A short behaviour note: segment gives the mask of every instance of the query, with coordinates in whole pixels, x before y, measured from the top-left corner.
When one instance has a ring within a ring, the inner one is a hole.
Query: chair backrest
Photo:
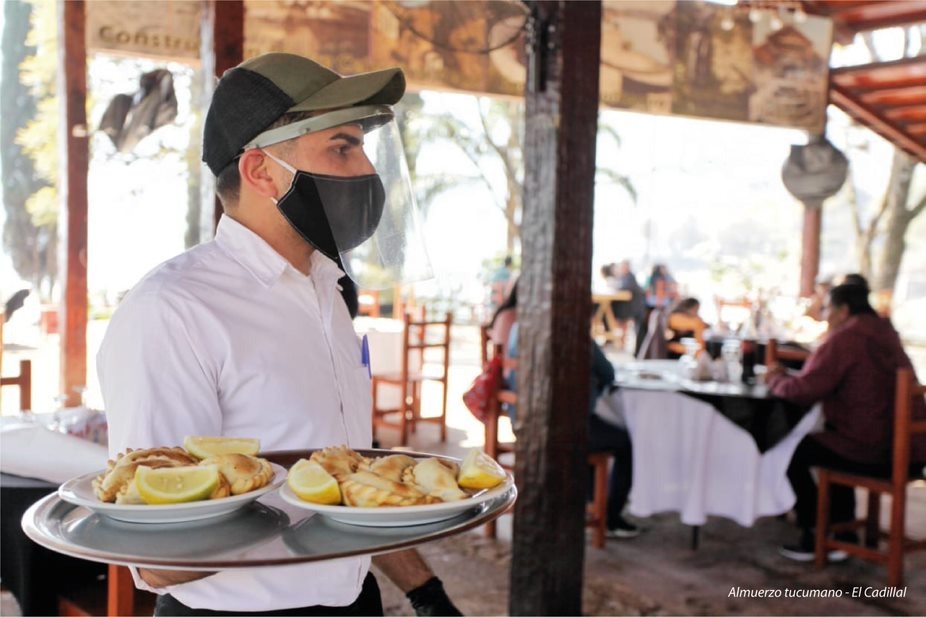
[[[20,361],[20,370],[19,375],[0,378],[0,389],[3,386],[19,386],[20,411],[28,411],[32,409],[31,398],[32,387],[31,372],[31,360],[24,359]]]
[[[926,386],[917,384],[913,370],[909,368],[898,369],[895,396],[894,438],[893,457],[893,471],[892,476],[897,490],[905,489],[910,469],[912,463],[926,463],[926,403],[923,398],[926,393]],[[924,438],[916,439],[917,435],[924,435]]]
[[[806,350],[789,347],[781,347],[776,339],[770,339],[766,342],[765,351],[765,365],[770,366],[775,363],[782,361],[804,361],[810,356],[811,352]]]
[[[442,370],[442,375],[445,379],[449,368],[449,364],[452,318],[452,312],[447,312],[443,320],[415,319],[408,311],[404,317],[402,372],[406,380],[412,366],[412,356],[417,354],[419,360],[418,364],[423,370],[424,362],[424,353],[426,349],[441,349],[443,353]]]
[[[753,309],[753,302],[747,298],[741,298],[733,299],[716,296],[714,299],[717,312],[717,320],[726,323],[745,323],[749,318]]]
[[[381,313],[381,295],[379,290],[358,290],[358,314],[373,317],[380,317]]]

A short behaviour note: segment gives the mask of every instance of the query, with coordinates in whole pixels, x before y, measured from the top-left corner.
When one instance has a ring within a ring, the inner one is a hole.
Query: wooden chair
[[[792,347],[782,347],[776,339],[770,339],[766,342],[764,363],[767,367],[773,364],[787,361],[796,362],[805,362],[810,355],[809,351]]]
[[[591,328],[591,336],[596,339],[602,339],[606,342],[616,342],[619,348],[623,349],[625,343],[626,331],[631,320],[617,318],[613,311],[613,302],[629,302],[632,298],[632,293],[626,289],[609,294],[592,294],[592,301],[596,308],[592,317]]]
[[[31,360],[23,359],[20,362],[19,374],[15,376],[4,377],[0,377],[0,387],[7,386],[17,386],[19,389],[20,411],[31,411],[31,396],[32,390],[31,373]]]
[[[381,317],[381,302],[380,291],[376,290],[360,290],[358,293],[358,314],[376,318]]]
[[[609,466],[613,457],[610,453],[589,453],[588,458],[589,465],[594,471],[593,498],[586,508],[586,527],[593,528],[593,545],[600,549],[605,547],[607,516],[608,476]],[[485,452],[499,463],[507,470],[513,472],[513,463],[507,465],[498,459],[501,454],[514,453],[515,448],[513,443],[502,443],[498,441],[498,420],[504,415],[503,404],[517,405],[518,395],[502,386],[490,402],[489,415],[485,424]],[[497,535],[497,520],[486,523],[486,536],[494,539]],[[505,372],[517,369],[517,359],[504,357],[503,364]],[[500,354],[500,346],[495,346],[495,351]]]
[[[743,323],[748,320],[752,313],[753,307],[752,301],[747,298],[740,298],[732,299],[715,296],[714,300],[717,312],[717,317],[718,321],[726,323]],[[735,318],[728,318],[731,314]]]
[[[704,350],[704,344],[703,333],[706,328],[705,322],[698,317],[693,317],[683,313],[671,313],[668,317],[667,324],[670,329],[676,332],[693,332],[693,335],[697,342],[700,350]],[[668,351],[681,355],[684,355],[687,351],[684,345],[676,341],[669,341],[667,344]]]
[[[888,586],[902,586],[904,553],[926,549],[926,540],[913,541],[905,536],[906,494],[909,482],[925,478],[922,466],[911,476],[911,443],[913,435],[926,433],[926,419],[913,417],[914,400],[926,395],[926,386],[916,384],[913,371],[909,369],[898,369],[895,402],[893,458],[890,477],[872,477],[823,468],[818,469],[819,495],[818,499],[815,561],[818,568],[826,566],[828,550],[838,549],[860,558],[878,563],[886,563],[888,567]],[[868,489],[867,518],[834,524],[829,524],[830,486],[835,484]],[[831,538],[832,533],[862,528],[866,530],[864,547]],[[888,534],[880,531],[880,497],[882,493],[891,495],[891,509]],[[887,538],[886,549],[879,549],[878,539]]]
[[[440,424],[441,442],[446,442],[447,433],[446,418],[452,313],[448,312],[442,321],[415,320],[406,312],[404,320],[402,360],[401,370],[395,374],[373,376],[373,435],[375,440],[377,428],[381,426],[396,428],[400,431],[400,445],[407,445],[409,432],[415,432],[417,422],[435,422]],[[440,416],[421,417],[421,386],[424,381],[433,381],[442,384],[442,402]],[[379,385],[390,385],[400,389],[398,408],[380,408],[378,398]],[[440,374],[428,375],[424,371],[426,349],[440,349],[443,355]]]

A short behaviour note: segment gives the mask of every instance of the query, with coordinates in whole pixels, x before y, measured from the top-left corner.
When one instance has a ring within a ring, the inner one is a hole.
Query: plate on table
[[[336,521],[352,525],[376,527],[397,527],[427,524],[450,519],[501,496],[511,489],[514,483],[510,472],[502,483],[493,488],[476,492],[473,496],[456,501],[423,505],[371,507],[357,507],[338,505],[323,505],[304,501],[297,496],[285,482],[280,488],[279,493],[283,500],[294,506],[310,510]],[[460,464],[460,459],[436,455],[432,457],[447,460]],[[398,453],[383,451],[384,455]]]
[[[68,481],[59,487],[58,496],[66,502],[87,508],[93,511],[117,520],[136,523],[172,523],[193,521],[227,514],[247,505],[281,485],[285,480],[287,471],[284,467],[271,463],[275,475],[270,483],[259,489],[242,494],[219,499],[160,505],[122,504],[102,502],[95,496],[92,486],[93,479],[100,475],[103,471],[86,474]]]

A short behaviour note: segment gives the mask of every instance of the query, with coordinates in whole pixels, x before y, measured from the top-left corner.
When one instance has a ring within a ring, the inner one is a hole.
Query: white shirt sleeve
[[[218,367],[202,360],[206,355],[201,343],[196,340],[195,324],[183,322],[183,301],[169,296],[166,292],[154,290],[136,290],[129,294],[113,316],[97,358],[99,376],[109,428],[109,455],[113,456],[129,447],[136,448],[181,445],[185,435],[222,435],[222,417],[218,401],[217,378]]]

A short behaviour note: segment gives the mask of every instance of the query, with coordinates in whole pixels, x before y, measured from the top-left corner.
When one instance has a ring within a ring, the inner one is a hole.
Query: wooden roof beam
[[[853,97],[851,93],[836,84],[831,84],[830,91],[830,102],[836,105],[861,122],[874,130],[890,141],[918,158],[926,163],[926,145],[916,140],[895,123],[883,117],[869,105]]]
[[[891,89],[881,89],[863,93],[856,93],[855,96],[865,103],[874,107],[882,106],[887,107],[894,107],[904,105],[926,104],[926,86],[913,86],[915,87]],[[837,86],[843,88],[840,84],[831,84],[831,88]],[[844,89],[847,93],[851,89]]]
[[[805,3],[805,10],[812,13],[828,15],[841,27],[857,32],[868,31],[891,27],[908,25],[926,21],[926,7],[920,0],[881,0],[874,2],[823,2]]]

